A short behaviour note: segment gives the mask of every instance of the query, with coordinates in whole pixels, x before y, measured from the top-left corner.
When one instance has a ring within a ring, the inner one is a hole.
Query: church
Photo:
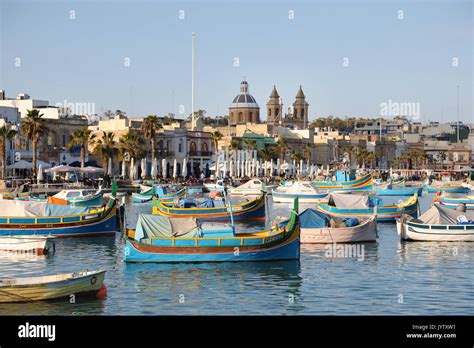
[[[273,88],[268,101],[266,105],[267,113],[266,123],[274,127],[279,126],[291,128],[306,129],[308,126],[308,109],[309,105],[306,101],[305,95],[300,84],[292,107],[288,108],[288,113],[283,114],[283,106],[282,99],[279,95],[275,85]],[[231,125],[251,123],[261,123],[260,118],[260,108],[255,98],[249,92],[249,83],[244,79],[240,84],[240,92],[233,100],[229,108],[229,117]]]

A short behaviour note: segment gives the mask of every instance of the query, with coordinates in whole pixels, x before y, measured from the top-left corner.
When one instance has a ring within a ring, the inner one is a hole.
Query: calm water
[[[49,257],[0,258],[0,278],[45,275],[103,268],[107,270],[106,279],[108,294],[106,299],[77,299],[75,305],[63,300],[45,303],[11,304],[0,304],[0,315],[51,315],[55,314],[74,315],[212,315],[292,314],[297,315],[360,315],[379,314],[474,315],[474,243],[399,243],[394,224],[379,224],[377,243],[364,243],[365,258],[361,262],[354,258],[327,258],[325,246],[302,246],[301,261],[253,263],[187,264],[125,264],[122,259],[124,239],[120,236],[76,239],[64,239],[56,241],[56,253]],[[151,205],[128,205],[128,224],[134,224],[137,212],[151,212]],[[271,220],[278,215],[288,215],[289,204],[274,204],[270,209]],[[432,194],[422,197],[422,211],[426,210],[432,200]]]

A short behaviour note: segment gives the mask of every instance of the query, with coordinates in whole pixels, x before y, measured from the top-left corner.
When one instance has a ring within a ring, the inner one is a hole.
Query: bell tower
[[[276,86],[274,86],[268,101],[267,106],[267,124],[278,125],[282,119],[282,109],[283,105],[281,101],[281,97],[279,95],[277,91]]]
[[[305,96],[300,85],[299,89],[295,98],[295,102],[293,104],[293,122],[295,126],[298,126],[298,128],[305,129],[308,127],[308,109],[309,105],[306,101]]]

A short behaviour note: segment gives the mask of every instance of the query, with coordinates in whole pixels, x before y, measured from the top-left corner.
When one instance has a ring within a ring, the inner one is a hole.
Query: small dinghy
[[[34,253],[38,255],[43,255],[48,253],[54,250],[54,243],[53,241],[54,237],[48,236],[0,236],[0,251],[12,252],[17,253]]]
[[[417,219],[411,217],[403,214],[397,221],[397,232],[402,240],[421,241],[474,241],[474,212],[463,212],[447,208],[440,205],[435,204]]]
[[[103,284],[106,270],[100,270],[98,271],[86,271],[75,273],[53,275],[49,276],[9,279],[7,280],[0,280],[0,303],[17,302],[26,302],[66,298],[72,295],[77,296],[101,296],[106,290]]]
[[[375,215],[363,220],[360,220],[356,218],[338,219],[313,209],[309,208],[300,214],[300,239],[302,244],[342,243],[365,242],[375,242],[377,234],[377,223]]]
[[[252,179],[247,182],[239,186],[234,188],[230,188],[230,191],[229,189],[231,195],[259,195],[263,191],[270,193],[273,188],[276,186],[272,185],[266,185],[259,179]]]
[[[278,188],[272,192],[273,201],[277,203],[291,203],[297,197],[301,203],[309,203],[320,202],[329,196],[327,192],[321,192],[317,189],[313,187],[308,183],[302,182],[295,182],[290,186],[283,186]]]

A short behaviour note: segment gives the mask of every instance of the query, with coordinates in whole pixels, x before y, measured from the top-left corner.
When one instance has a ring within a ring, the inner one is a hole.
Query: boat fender
[[[90,281],[91,285],[94,285],[97,281],[97,277],[95,276],[93,276]]]
[[[96,297],[102,299],[106,297],[107,295],[107,288],[105,284],[99,289],[100,290],[96,293]]]

